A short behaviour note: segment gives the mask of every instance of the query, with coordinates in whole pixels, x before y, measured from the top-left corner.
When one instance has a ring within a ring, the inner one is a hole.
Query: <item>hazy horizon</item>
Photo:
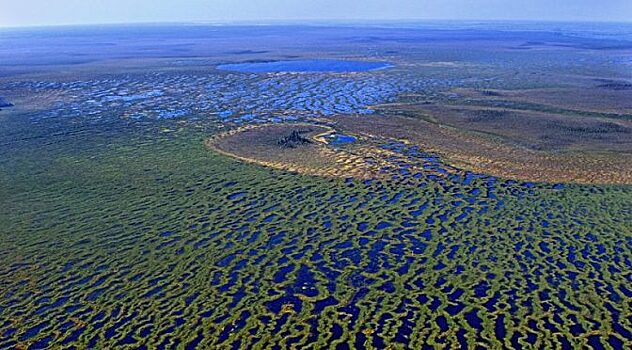
[[[385,5],[383,1],[329,0],[302,2],[287,0],[270,0],[255,2],[247,0],[219,0],[210,5],[200,0],[188,0],[177,5],[170,3],[145,0],[130,1],[116,0],[107,1],[99,0],[88,1],[60,0],[52,7],[45,0],[25,0],[18,3],[8,0],[0,0],[0,28],[88,25],[156,24],[225,24],[326,23],[345,23],[446,21],[518,21],[563,22],[597,22],[630,23],[632,16],[632,2],[624,0],[614,0],[605,4],[595,0],[560,0],[556,1],[538,0],[517,4],[494,0],[485,0],[474,2],[466,0],[447,0],[443,1],[421,0],[394,0]],[[32,11],[43,8],[47,11]]]
[[[323,19],[301,20],[242,20],[228,21],[210,20],[206,21],[202,20],[194,21],[166,21],[110,22],[81,23],[53,24],[12,25],[6,26],[0,25],[0,29],[13,29],[79,27],[140,26],[166,26],[170,25],[211,26],[283,26],[302,25],[327,26],[332,25],[336,26],[373,25],[377,26],[384,25],[423,25],[436,23],[485,24],[501,23],[530,24],[541,24],[545,23],[552,24],[613,24],[632,25],[632,21],[612,20],[596,20],[592,21],[586,20],[544,20],[528,19],[524,20],[514,19],[444,19],[426,18],[412,19],[403,18],[386,20],[352,19],[339,20]]]

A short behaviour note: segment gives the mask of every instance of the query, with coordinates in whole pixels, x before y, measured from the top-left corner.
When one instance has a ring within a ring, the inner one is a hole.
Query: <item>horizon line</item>
[[[107,22],[75,23],[67,23],[20,25],[4,25],[0,24],[0,29],[24,29],[74,27],[109,26],[123,26],[127,25],[134,26],[171,25],[206,25],[211,26],[270,25],[317,25],[335,24],[339,25],[364,24],[421,24],[425,22],[454,22],[465,23],[480,22],[513,23],[549,23],[570,24],[574,23],[581,24],[621,24],[632,25],[632,20],[628,21],[618,20],[608,20],[562,19],[558,20],[544,19],[492,19],[488,18],[474,19],[427,18],[404,18],[400,19],[279,19],[257,20],[211,20],[189,21],[139,21],[125,22],[121,21]]]

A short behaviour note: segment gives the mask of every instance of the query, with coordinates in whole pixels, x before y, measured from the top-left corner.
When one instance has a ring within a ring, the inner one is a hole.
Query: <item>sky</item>
[[[445,19],[454,20],[536,20],[559,21],[632,21],[632,0],[0,0],[0,27],[87,24],[181,22],[260,22],[333,20],[337,21],[354,20],[376,21],[383,20]]]

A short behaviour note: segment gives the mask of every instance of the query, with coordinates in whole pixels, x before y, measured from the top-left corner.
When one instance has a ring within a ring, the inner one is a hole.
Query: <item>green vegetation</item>
[[[474,344],[559,348],[564,340],[583,348],[597,336],[605,344],[624,343],[629,332],[630,254],[630,188],[570,186],[556,190],[546,186],[527,187],[518,183],[499,183],[491,199],[481,179],[457,187],[430,181],[423,188],[386,183],[362,183],[294,175],[245,164],[211,153],[202,142],[209,133],[165,125],[145,133],[127,129],[115,135],[90,129],[90,147],[77,148],[74,139],[61,134],[3,155],[2,238],[2,322],[3,346],[36,342],[101,347],[199,343],[203,346],[269,348],[272,344],[321,347],[346,342],[352,347],[420,347],[424,344]]]

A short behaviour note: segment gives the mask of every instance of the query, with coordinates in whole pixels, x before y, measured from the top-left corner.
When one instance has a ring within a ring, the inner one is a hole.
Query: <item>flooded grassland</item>
[[[191,28],[172,39],[173,28],[155,27],[131,39],[113,29],[90,36],[94,50],[86,50],[77,34],[76,55],[51,54],[35,68],[8,62],[0,79],[0,124],[0,348],[259,349],[445,349],[462,348],[477,349],[627,349],[632,339],[632,189],[629,182],[629,109],[621,95],[629,94],[628,41],[532,32],[504,33],[489,29],[442,30],[423,28],[262,28],[262,39],[252,41],[250,28]],[[218,65],[312,59],[389,62],[389,69],[335,72],[239,72],[217,69]],[[602,173],[591,174],[594,154],[605,157]],[[0,38],[20,47],[20,32]],[[157,53],[142,49],[167,36]],[[554,176],[546,177],[524,169],[549,169]],[[564,163],[572,152],[587,163]],[[585,89],[600,91],[600,99],[589,100]],[[50,38],[41,33],[30,36],[31,43]],[[548,163],[536,163],[547,157],[559,157]],[[295,43],[309,42],[310,51]]]

